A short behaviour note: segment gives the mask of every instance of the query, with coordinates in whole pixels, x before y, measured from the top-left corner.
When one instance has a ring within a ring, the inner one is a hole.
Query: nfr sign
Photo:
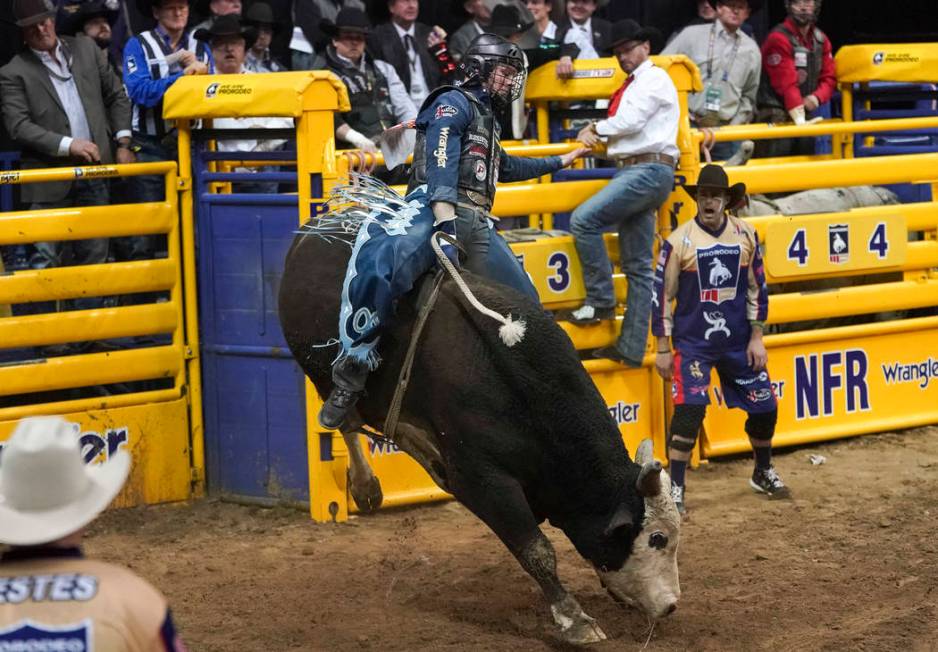
[[[868,375],[868,359],[865,351],[858,349],[838,351],[794,357],[796,416],[798,420],[832,416],[835,412],[835,404],[842,400],[846,413],[870,410]]]

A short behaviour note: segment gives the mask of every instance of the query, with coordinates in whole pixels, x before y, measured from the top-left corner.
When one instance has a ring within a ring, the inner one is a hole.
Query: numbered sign
[[[863,270],[877,271],[902,265],[906,261],[907,235],[905,219],[902,215],[877,216],[871,215],[853,215],[840,213],[836,215],[823,215],[807,217],[792,217],[788,221],[769,224],[766,233],[766,265],[768,273],[774,277],[817,275],[835,275],[839,272]]]

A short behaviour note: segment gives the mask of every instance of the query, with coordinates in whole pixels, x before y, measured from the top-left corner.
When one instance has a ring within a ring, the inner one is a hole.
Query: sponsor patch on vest
[[[92,648],[92,641],[93,621],[88,619],[72,625],[59,626],[47,625],[27,619],[14,624],[6,629],[0,629],[0,650],[7,651],[34,651],[90,652]]]
[[[725,301],[730,301],[736,298],[741,264],[741,247],[737,245],[724,245],[719,243],[709,247],[697,249],[698,277],[700,292],[700,301],[719,304]]]
[[[485,179],[487,174],[487,169],[486,164],[482,161],[478,161],[475,166],[475,176],[477,180],[481,181]]]
[[[437,159],[437,168],[445,168],[447,164],[448,158],[446,151],[448,143],[449,127],[444,127],[440,132],[437,149],[432,153]]]
[[[444,104],[437,107],[435,114],[435,119],[439,119],[447,117],[452,117],[458,115],[458,109],[451,105]]]

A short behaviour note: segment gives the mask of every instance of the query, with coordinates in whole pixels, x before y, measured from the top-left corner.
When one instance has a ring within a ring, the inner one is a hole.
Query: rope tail
[[[511,314],[504,316],[495,311],[488,308],[479,301],[468,287],[457,269],[443,251],[439,243],[440,238],[445,239],[455,246],[455,240],[447,234],[440,232],[436,232],[431,237],[431,245],[440,263],[449,274],[468,301],[477,311],[497,321],[502,324],[499,329],[499,337],[507,347],[512,347],[523,339],[526,329],[526,324],[524,320],[513,320]]]

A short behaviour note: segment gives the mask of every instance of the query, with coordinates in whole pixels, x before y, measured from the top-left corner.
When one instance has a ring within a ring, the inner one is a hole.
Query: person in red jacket
[[[804,124],[821,105],[829,101],[836,87],[836,75],[830,40],[815,24],[823,0],[786,0],[788,15],[785,21],[772,30],[762,47],[763,74],[758,97],[758,121],[763,122]],[[814,153],[814,140],[810,138],[784,140],[762,141],[756,155],[777,156]]]

